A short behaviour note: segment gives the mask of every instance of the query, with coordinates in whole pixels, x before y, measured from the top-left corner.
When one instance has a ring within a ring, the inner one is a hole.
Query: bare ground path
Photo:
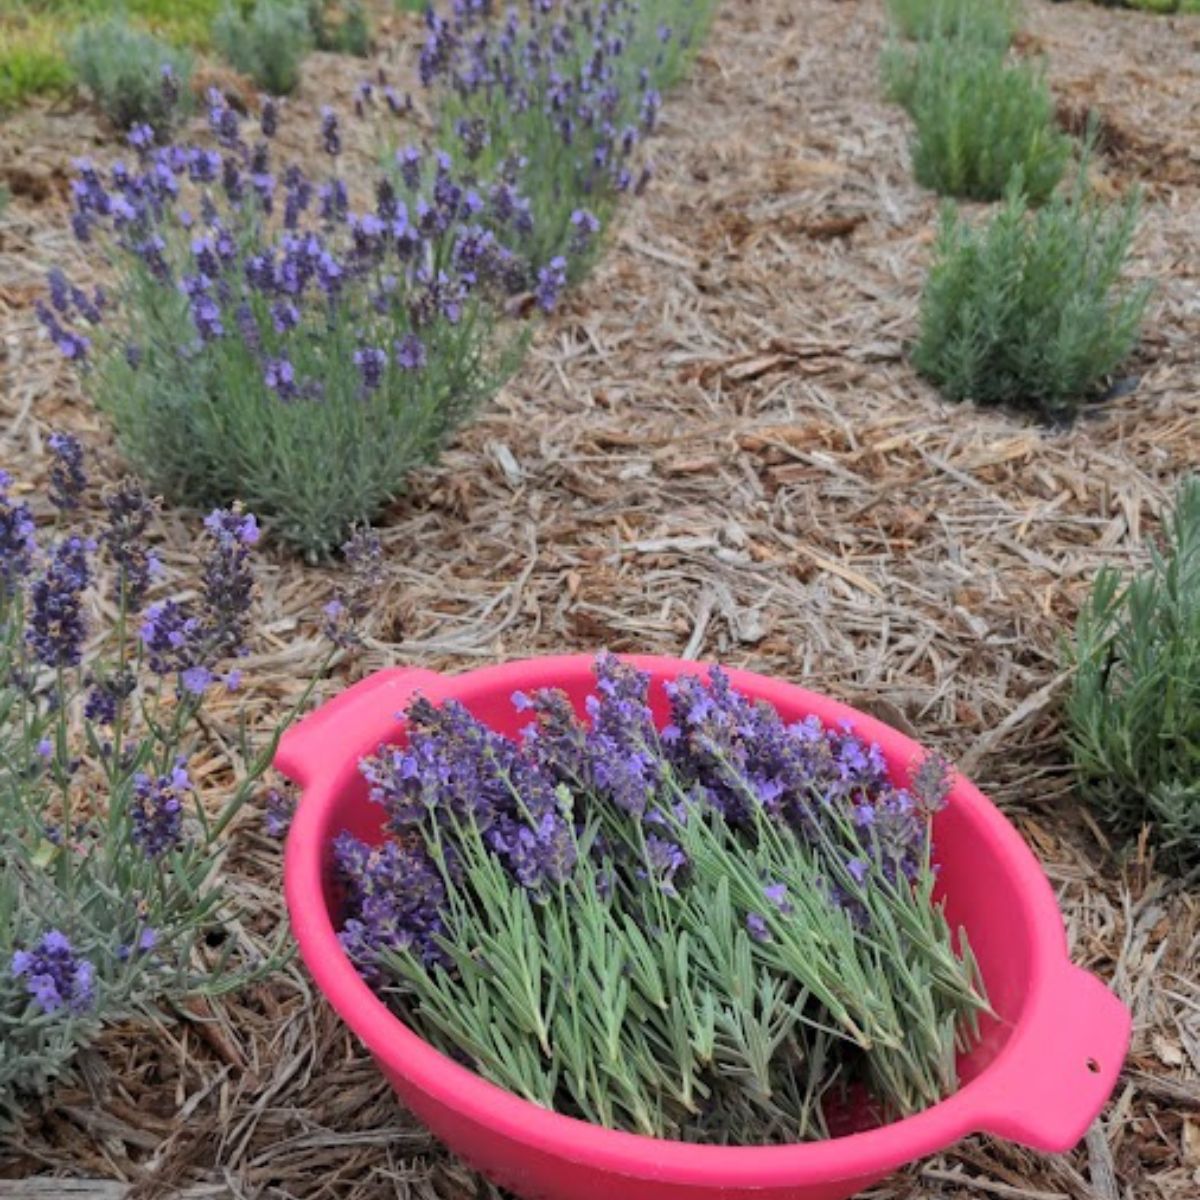
[[[1047,53],[1066,121],[1096,109],[1106,138],[1096,186],[1116,192],[1139,182],[1146,196],[1132,273],[1157,282],[1143,344],[1112,399],[1068,430],[1047,430],[1007,414],[944,404],[905,361],[938,204],[908,173],[905,117],[880,99],[876,65],[886,26],[877,0],[726,0],[693,79],[668,101],[654,187],[631,207],[598,271],[539,336],[524,370],[390,513],[383,534],[393,571],[366,653],[342,669],[353,676],[397,660],[454,670],[503,657],[604,646],[713,658],[787,676],[860,705],[953,755],[1018,820],[1060,891],[1076,959],[1108,976],[1136,1011],[1135,1048],[1115,1101],[1085,1147],[1057,1160],[978,1140],[883,1185],[879,1200],[992,1196],[1051,1200],[1185,1200],[1200,1188],[1200,903],[1141,858],[1122,866],[1073,800],[1060,744],[1060,642],[1098,565],[1139,562],[1177,477],[1200,457],[1200,19],[1160,19],[1083,4],[1030,3],[1023,48]],[[410,1124],[297,970],[252,995],[146,1035],[111,1034],[79,1087],[0,1154],[0,1176],[59,1173],[140,1181],[145,1195],[188,1183],[201,1195],[455,1198],[475,1194],[474,1179]],[[35,331],[31,305],[43,270],[70,250],[52,173],[44,202],[20,195],[0,221],[0,459],[28,477],[44,467],[40,438],[56,422],[68,421],[107,454],[108,435]],[[311,628],[331,575],[281,558],[270,562],[263,595],[269,646],[258,662],[256,705],[292,692],[321,651]],[[248,822],[239,844],[237,883],[267,932],[279,914],[277,851]],[[74,154],[61,117],[34,116],[0,137],[46,135],[35,161]],[[358,73],[320,60],[296,107],[348,95]],[[173,569],[187,573],[189,517],[164,516]]]

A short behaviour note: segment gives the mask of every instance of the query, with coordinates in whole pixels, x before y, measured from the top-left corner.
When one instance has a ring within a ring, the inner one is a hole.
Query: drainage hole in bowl
[[[1094,1074],[1098,1074],[1100,1071],[1100,1065],[1096,1059],[1092,1058],[1087,1058],[1086,1063],[1088,1071]]]

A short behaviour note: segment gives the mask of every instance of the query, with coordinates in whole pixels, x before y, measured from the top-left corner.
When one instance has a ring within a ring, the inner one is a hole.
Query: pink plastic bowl
[[[390,669],[364,680],[298,724],[283,739],[275,762],[304,792],[285,851],[285,888],[292,924],[304,960],[321,990],[375,1058],[403,1100],[448,1146],[499,1184],[530,1200],[689,1200],[738,1197],[747,1200],[843,1200],[910,1161],[937,1152],[972,1132],[988,1132],[1043,1151],[1064,1151],[1078,1141],[1113,1089],[1128,1045],[1131,1016],[1100,980],[1068,962],[1062,919],[1045,874],[1016,831],[972,784],[960,779],[934,825],[948,918],[967,929],[999,1019],[990,1021],[980,1045],[959,1061],[963,1084],[955,1095],[918,1115],[878,1128],[817,1143],[762,1147],[698,1146],[612,1131],[542,1109],[502,1090],[440,1054],[397,1019],[362,981],[336,940],[338,914],[329,869],[331,840],[344,829],[376,842],[382,838],[380,807],[371,803],[357,769],[359,758],[403,737],[402,711],[416,692],[436,702],[453,697],[493,728],[513,736],[529,718],[515,713],[510,694],[550,686],[563,688],[580,709],[593,684],[593,659],[575,655],[522,661],[448,677],[422,670]],[[860,737],[879,743],[895,779],[902,782],[922,751],[913,741],[865,714],[783,682],[731,669],[732,685],[773,705],[787,721],[814,714],[827,724],[849,720]],[[651,674],[656,716],[666,717],[661,681],[704,670],[698,664],[665,658],[633,657],[627,660]]]

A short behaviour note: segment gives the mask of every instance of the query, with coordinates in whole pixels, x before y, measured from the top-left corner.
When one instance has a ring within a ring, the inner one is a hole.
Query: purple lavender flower
[[[226,103],[223,95],[215,88],[210,88],[208,93],[209,111],[208,116],[210,128],[223,146],[234,150],[239,144],[240,124],[237,115]]]
[[[445,885],[438,871],[423,849],[391,841],[373,849],[346,833],[334,839],[334,866],[348,890],[349,909],[356,914],[344,923],[339,940],[366,978],[377,978],[380,952],[413,949],[429,964],[444,959],[437,940],[444,927],[442,909],[446,898]]]
[[[370,392],[377,390],[381,385],[388,362],[387,352],[379,348],[366,347],[355,350],[352,360],[359,369],[364,390]]]
[[[285,358],[268,359],[265,365],[263,378],[264,382],[269,389],[278,393],[281,398],[287,399],[295,396],[298,391],[294,369],[291,363]]]
[[[31,950],[17,950],[10,959],[10,973],[15,979],[23,981],[28,995],[36,1006],[45,1014],[53,1014],[65,1010],[78,1015],[85,1013],[96,1004],[95,969],[93,963],[76,952],[67,937],[57,929],[51,929],[43,935]]]
[[[117,568],[113,600],[129,609],[138,609],[148,588],[156,563],[145,543],[145,536],[154,508],[138,482],[131,478],[126,478],[103,497],[107,525],[100,536],[100,542]]]
[[[583,255],[591,248],[594,238],[600,231],[600,222],[596,216],[589,211],[580,209],[572,213],[571,220],[572,233],[570,245],[570,254],[578,256]]]
[[[567,261],[561,255],[551,259],[549,264],[539,270],[535,295],[536,301],[543,311],[548,313],[553,312],[558,302],[560,294],[567,284]]]
[[[179,845],[182,837],[183,796],[192,790],[192,784],[183,758],[177,760],[171,773],[154,777],[141,773],[135,774],[130,807],[132,840],[149,858],[158,858]]]
[[[83,593],[89,583],[90,575],[87,559],[89,546],[79,537],[70,537],[59,543],[45,572],[35,583],[31,591],[32,609],[26,637],[35,657],[46,666],[58,669],[76,666],[81,660],[86,628],[82,605]]]
[[[260,127],[264,137],[273,138],[277,132],[278,124],[278,110],[276,102],[270,96],[263,99],[260,115]]]
[[[272,788],[267,791],[264,800],[265,813],[264,824],[269,837],[280,839],[287,834],[295,814],[296,798],[291,791]]]
[[[82,446],[74,435],[64,432],[55,432],[48,437],[47,443],[54,457],[50,480],[50,497],[53,504],[64,512],[72,511],[78,508],[87,481],[83,466],[83,455]]]
[[[55,310],[64,316],[69,316],[71,311],[71,304],[68,283],[64,274],[60,268],[54,267],[48,272],[47,279],[52,304]]]
[[[27,503],[13,503],[9,495],[11,479],[7,472],[0,470],[0,595],[13,589],[17,581],[29,573],[36,550],[35,525]]]
[[[669,895],[675,895],[675,877],[678,872],[687,866],[688,860],[681,848],[675,843],[651,833],[645,838],[646,856],[646,867],[643,873],[656,883],[665,892]]]
[[[341,153],[342,145],[340,135],[338,118],[336,113],[329,105],[321,108],[321,132],[323,149],[331,156],[336,156]]]
[[[402,370],[413,372],[423,369],[426,365],[427,357],[425,345],[417,335],[410,333],[395,342],[394,346],[395,362]]]
[[[410,145],[396,151],[396,161],[405,185],[410,191],[415,192],[419,189],[423,170],[423,157],[419,149],[414,146]]]
[[[94,680],[86,698],[84,709],[84,717],[93,724],[111,726],[116,724],[122,705],[136,691],[136,680],[130,672],[126,671],[106,678]]]
[[[182,672],[193,666],[203,651],[203,629],[200,621],[186,605],[170,599],[151,604],[144,612],[139,632],[151,671],[161,676]]]
[[[760,943],[765,943],[771,940],[771,934],[764,918],[760,913],[750,912],[746,918],[746,927],[752,939]]]
[[[257,544],[260,535],[256,517],[236,509],[214,510],[203,522],[209,537],[210,547],[205,561],[203,599],[207,639],[212,653],[218,656],[234,656],[242,651],[253,598],[254,580],[250,562],[250,549]]]

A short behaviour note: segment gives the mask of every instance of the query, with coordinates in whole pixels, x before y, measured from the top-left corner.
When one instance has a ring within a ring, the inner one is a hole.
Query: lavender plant
[[[925,41],[943,37],[962,38],[1003,51],[1010,43],[1016,31],[1020,10],[1016,0],[887,0],[888,14],[894,26],[905,38]]]
[[[1119,205],[1103,205],[1087,188],[1085,162],[1069,195],[1059,192],[1034,213],[1028,213],[1020,171],[1011,180],[1004,203],[989,222],[974,228],[952,205],[945,208],[921,305],[919,338],[913,348],[913,364],[950,399],[1020,406],[1055,421],[1070,417],[1095,394],[1101,381],[1121,363],[1136,342],[1149,291],[1148,286],[1122,287],[1120,281],[1136,223],[1139,199],[1132,190]]]
[[[531,0],[523,13],[512,7],[502,21],[494,16],[492,0],[455,0],[449,18],[427,9],[428,37],[420,58],[421,80],[439,93],[442,118],[441,142],[467,161],[482,178],[504,180],[528,198],[532,219],[518,245],[540,271],[558,259],[573,260],[572,277],[582,272],[620,193],[642,188],[649,177],[649,167],[637,165],[637,147],[656,126],[663,90],[679,78],[702,39],[715,7],[714,0]]]
[[[934,895],[931,819],[949,789],[947,764],[932,758],[919,765],[908,788],[893,785],[878,747],[812,719],[787,727],[772,708],[740,696],[720,669],[667,686],[671,720],[660,732],[650,715],[648,676],[601,654],[584,723],[561,692],[512,697],[532,718],[519,744],[490,731],[458,704],[416,700],[407,711],[408,744],[384,749],[361,765],[373,800],[385,807],[391,840],[372,847],[343,832],[333,850],[348,902],[339,939],[363,975],[419,1034],[500,1085],[534,1102],[600,1124],[655,1136],[744,1144],[825,1137],[839,1109],[858,1121],[909,1114],[937,1101],[955,1087],[955,1049],[968,1043],[985,999],[965,935],[955,941]],[[872,1096],[866,1107],[854,1097],[864,1083]]]
[[[234,751],[237,776],[219,807],[202,801],[190,767],[206,705],[219,693],[235,689],[253,601],[252,549],[259,535],[255,517],[238,510],[215,510],[205,522],[205,567],[200,594],[191,601],[157,596],[159,565],[145,538],[151,504],[138,485],[128,480],[105,493],[100,528],[80,527],[80,497],[87,485],[79,445],[67,434],[50,439],[56,462],[49,496],[60,513],[55,528],[39,536],[29,505],[14,498],[9,477],[0,472],[0,1127],[20,1117],[23,1107],[71,1070],[74,1058],[110,1020],[145,1014],[189,994],[217,994],[240,985],[264,967],[227,943],[212,951],[203,935],[237,919],[220,886],[222,835],[268,766],[282,726],[257,753],[243,735]],[[98,564],[107,564],[105,594],[98,595]]]
[[[124,130],[140,123],[150,123],[165,133],[177,117],[185,115],[190,104],[189,84],[193,59],[188,52],[173,48],[151,34],[133,27],[120,15],[104,21],[85,25],[72,38],[69,48],[69,60],[76,77],[88,89],[97,105],[118,128]]]
[[[1150,567],[1126,584],[1115,567],[1100,571],[1079,617],[1069,660],[1074,669],[1073,686],[1067,705],[1068,738],[1082,795],[1120,836],[1132,836],[1148,825],[1166,861],[1188,868],[1200,866],[1200,475],[1192,475],[1181,483],[1168,524],[1165,549],[1153,549]]]
[[[294,165],[276,166],[270,146],[278,118],[273,102],[265,103],[258,131],[250,132],[217,93],[211,93],[209,119],[217,147],[181,143],[155,148],[150,129],[139,126],[129,137],[136,164],[116,163],[106,177],[87,160],[78,163],[72,224],[78,239],[108,256],[121,283],[111,300],[61,288],[41,310],[42,321],[65,355],[80,362],[89,391],[114,419],[122,446],[146,479],[171,497],[203,507],[242,498],[285,540],[312,557],[324,552],[400,492],[411,469],[434,456],[447,432],[515,366],[523,338],[498,326],[499,303],[532,283],[527,266],[496,234],[526,220],[528,209],[514,189],[504,186],[481,192],[464,180],[446,153],[410,156],[402,168],[380,174],[367,207],[336,171],[343,138],[337,113],[324,109],[319,136],[332,169],[321,182]],[[544,308],[553,308],[558,289],[553,280],[538,295]]]
[[[304,0],[256,0],[251,7],[237,6],[228,2],[218,15],[213,27],[213,43],[226,60],[239,71],[251,77],[259,86],[272,95],[281,95],[292,92],[298,84],[300,65],[311,44],[309,10]]]
[[[884,55],[884,74],[889,97],[904,107],[915,123],[912,147],[913,172],[918,182],[943,194],[989,201],[1002,196],[1015,170],[1022,172],[1026,197],[1033,205],[1043,202],[1059,182],[1071,156],[1073,140],[1056,128],[1054,102],[1042,68],[1029,62],[1007,63],[1004,50],[963,36],[937,36],[923,43],[912,53],[892,46]]]

